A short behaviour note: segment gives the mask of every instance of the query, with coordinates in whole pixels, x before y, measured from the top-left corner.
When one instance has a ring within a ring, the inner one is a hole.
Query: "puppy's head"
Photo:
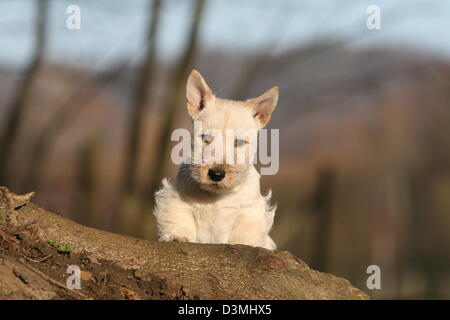
[[[223,99],[214,96],[211,90],[199,72],[192,70],[187,82],[187,110],[194,123],[192,146],[194,154],[201,157],[190,163],[190,175],[198,183],[202,189],[212,192],[222,192],[231,189],[240,183],[245,177],[252,164],[253,157],[256,151],[257,143],[257,131],[262,128],[269,122],[272,113],[277,104],[279,92],[278,87],[273,87],[259,97],[245,101],[235,101]]]

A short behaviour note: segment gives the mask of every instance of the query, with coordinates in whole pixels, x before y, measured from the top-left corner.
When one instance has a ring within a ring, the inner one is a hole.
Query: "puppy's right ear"
[[[204,109],[208,102],[212,101],[214,97],[212,92],[204,79],[198,71],[194,69],[189,76],[187,83],[186,89],[187,103],[187,110],[191,118],[195,119],[200,111]]]

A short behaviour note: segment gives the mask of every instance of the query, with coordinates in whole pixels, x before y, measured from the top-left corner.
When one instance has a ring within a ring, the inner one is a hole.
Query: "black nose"
[[[221,169],[219,169],[213,168],[215,169],[209,169],[208,171],[208,175],[212,181],[217,182],[221,181],[225,176],[225,171]]]

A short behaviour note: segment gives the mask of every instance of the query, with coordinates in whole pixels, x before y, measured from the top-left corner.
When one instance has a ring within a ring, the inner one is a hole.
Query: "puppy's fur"
[[[275,208],[269,204],[271,193],[266,196],[261,195],[259,182],[260,176],[252,164],[230,164],[225,162],[221,164],[208,162],[182,164],[173,183],[164,178],[162,188],[156,194],[156,205],[154,213],[157,220],[158,236],[159,241],[182,241],[204,243],[220,243],[243,244],[267,248],[272,250],[277,247],[269,235],[274,220]],[[251,129],[258,130],[268,123],[278,100],[278,88],[274,87],[258,98],[245,101],[233,101],[215,97],[203,78],[197,71],[193,70],[187,82],[187,111],[193,120],[201,121],[203,133],[210,129],[218,129],[226,136],[225,129]],[[226,174],[221,181],[215,181],[207,174],[212,169],[217,169]],[[248,141],[240,146],[248,155],[252,142]],[[204,139],[198,133],[192,139]],[[200,140],[199,142],[207,145],[208,141]]]

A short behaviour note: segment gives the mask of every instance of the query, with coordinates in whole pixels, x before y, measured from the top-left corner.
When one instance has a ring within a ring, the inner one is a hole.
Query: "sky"
[[[316,0],[312,1],[290,0],[269,1],[265,0],[209,0],[200,32],[200,42],[203,47],[254,52],[270,49],[273,53],[326,38],[337,39],[352,38],[351,46],[403,46],[413,50],[423,50],[450,59],[450,0],[362,0],[354,1],[332,0]],[[140,59],[144,44],[149,7],[149,0],[50,0],[49,27],[49,38],[47,50],[47,59],[70,64],[86,64],[94,68],[106,68],[116,61]],[[34,14],[37,0],[0,0],[0,65],[20,66],[28,61],[33,45]],[[175,58],[185,43],[193,0],[167,0],[163,6],[161,31],[158,37],[158,54],[168,58]],[[78,5],[81,10],[81,30],[67,30],[66,25],[67,16],[66,10],[69,5]],[[368,16],[366,10],[369,5],[378,5],[381,11],[381,30],[368,30],[366,24]]]

